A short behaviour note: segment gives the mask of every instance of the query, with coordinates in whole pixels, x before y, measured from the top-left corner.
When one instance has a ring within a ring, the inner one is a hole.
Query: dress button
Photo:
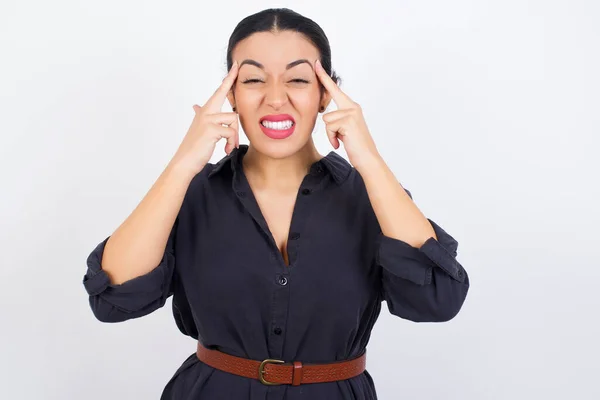
[[[278,327],[277,327],[272,331],[277,335],[281,335],[282,331],[282,329]]]
[[[462,277],[463,275],[463,271],[460,269],[459,268],[457,275],[458,273],[458,277]]]
[[[246,196],[246,192],[242,191],[238,191],[237,193],[239,197],[243,197],[242,198]]]
[[[311,194],[311,190],[310,189],[306,189],[306,188],[302,190],[302,194],[304,195],[308,195]]]
[[[294,232],[290,234],[290,240],[296,240],[300,238],[300,234],[296,232]]]
[[[280,276],[278,280],[278,283],[282,286],[283,286],[287,285],[288,281],[286,277],[284,276]]]

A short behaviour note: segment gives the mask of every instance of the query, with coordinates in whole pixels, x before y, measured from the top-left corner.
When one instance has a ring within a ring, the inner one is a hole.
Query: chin
[[[247,135],[251,146],[260,153],[271,158],[278,159],[288,158],[298,152],[306,146],[311,136],[304,135],[300,135],[296,132],[285,139],[272,139],[260,132],[251,135]]]

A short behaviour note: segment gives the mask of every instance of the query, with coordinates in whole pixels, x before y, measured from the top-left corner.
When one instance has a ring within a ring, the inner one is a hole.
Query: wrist
[[[360,158],[354,161],[353,164],[356,170],[362,175],[363,173],[367,173],[379,170],[386,166],[385,162],[379,153],[367,153],[360,155]]]
[[[167,175],[180,177],[181,178],[190,180],[202,170],[203,168],[198,169],[198,166],[191,166],[187,163],[176,159],[170,161],[165,170]]]

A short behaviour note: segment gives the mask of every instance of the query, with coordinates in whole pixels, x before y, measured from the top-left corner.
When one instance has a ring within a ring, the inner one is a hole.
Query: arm
[[[177,227],[177,218],[193,175],[173,164],[169,164],[144,198],[132,213],[113,234],[96,246],[87,259],[87,271],[82,281],[88,294],[91,307],[96,317],[103,322],[115,322],[137,317],[147,314],[162,306],[170,294],[170,284],[174,268],[174,244]]]
[[[185,170],[179,169],[174,165],[169,165],[163,172],[143,199],[131,214],[116,230],[107,241],[102,260],[102,268],[109,277],[112,284],[121,284],[133,278],[147,274],[157,266],[162,259],[169,235],[177,217],[193,175]]]
[[[382,277],[383,298],[387,301],[390,313],[417,322],[438,322],[447,321],[456,316],[465,300],[470,284],[466,271],[456,259],[458,242],[433,221],[424,216],[413,201],[410,192],[401,186],[385,163],[378,157],[363,165],[359,171],[364,181],[370,201],[382,231],[377,244],[376,263],[383,268]]]
[[[384,235],[404,242],[419,249],[430,237],[437,239],[434,229],[427,219],[413,201],[409,193],[403,188],[387,165],[380,157],[376,157],[358,171],[363,178],[370,201]]]
[[[383,293],[393,314],[416,321],[439,321],[451,319],[459,310],[465,298],[469,284],[465,271],[451,254],[449,243],[457,242],[448,235],[441,236],[442,231],[436,229],[417,207],[380,156],[363,115],[361,107],[342,91],[317,60],[315,64],[315,72],[328,93],[326,103],[332,98],[339,109],[323,115],[329,141],[335,149],[339,148],[341,140],[352,164],[363,178],[369,198],[382,232],[377,261],[383,269]]]

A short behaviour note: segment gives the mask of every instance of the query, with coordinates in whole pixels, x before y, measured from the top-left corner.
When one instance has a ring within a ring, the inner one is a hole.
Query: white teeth
[[[266,120],[262,122],[262,125],[270,129],[279,130],[285,130],[290,128],[293,126],[293,122],[290,120],[276,122],[268,121],[266,121]]]

